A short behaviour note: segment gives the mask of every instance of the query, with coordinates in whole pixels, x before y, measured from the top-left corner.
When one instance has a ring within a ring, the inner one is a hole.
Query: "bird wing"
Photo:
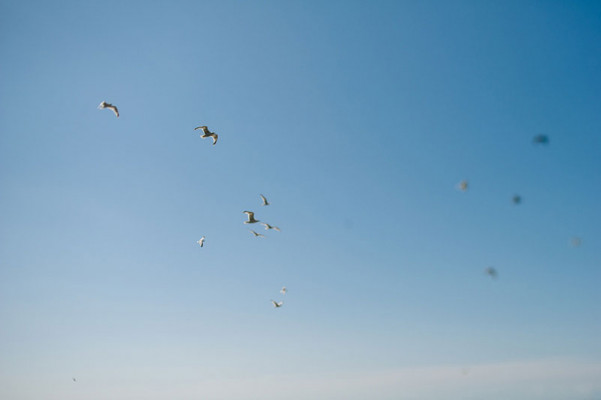
[[[266,198],[261,194],[260,195],[260,196],[263,202],[263,205],[267,205],[269,204]]]
[[[210,133],[207,126],[198,126],[200,127],[196,127],[194,130],[202,129],[205,134],[209,134]]]
[[[118,116],[119,118],[119,113],[117,107],[113,105],[107,105],[107,108],[111,109],[115,114],[117,118]]]
[[[280,229],[277,227],[273,226],[272,228],[277,231],[280,232]]]
[[[249,220],[255,219],[254,218],[254,212],[248,211],[244,211],[243,213],[247,214]]]
[[[213,133],[211,136],[212,136],[213,140],[213,144],[214,146],[217,142],[218,138],[218,134]]]

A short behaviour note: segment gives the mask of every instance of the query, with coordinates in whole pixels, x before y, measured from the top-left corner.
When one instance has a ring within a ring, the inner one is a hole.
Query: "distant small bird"
[[[73,382],[77,382],[75,378],[72,378]]]
[[[213,145],[215,145],[217,141],[219,135],[213,132],[210,132],[207,126],[198,126],[200,127],[196,127],[194,130],[202,129],[203,133],[203,134],[199,137],[204,138],[212,137],[213,141]]]
[[[279,232],[280,232],[280,229],[278,227],[269,225],[270,224],[264,223],[260,223],[265,226],[265,230],[273,229]]]
[[[577,237],[572,237],[574,238],[571,238],[570,242],[573,247],[579,247],[582,243],[582,242],[581,238]]]
[[[280,291],[280,294],[281,292],[284,296],[287,292],[287,289],[284,285]]]
[[[540,135],[536,135],[533,139],[533,142],[536,144],[549,144],[549,140],[548,136],[543,134],[538,134]]]
[[[111,104],[104,101],[102,101],[98,107],[98,109],[102,109],[106,108],[112,110],[116,116],[117,117],[119,117],[119,113],[117,107]]]
[[[255,223],[260,222],[254,218],[254,212],[248,211],[244,211],[243,213],[247,214],[248,218],[248,220],[243,222],[246,224]]]
[[[258,233],[253,230],[250,230],[251,233],[256,237],[266,237],[262,234]]]
[[[279,302],[277,302],[273,300],[270,301],[273,303],[273,304],[275,308],[277,308],[282,307],[283,303],[283,301]]]
[[[512,198],[512,202],[517,205],[518,204],[520,204],[522,200],[521,198],[522,197],[518,195],[514,195]]]
[[[201,246],[199,247],[203,247],[205,239],[205,236],[201,237],[201,239],[196,242]]]
[[[260,196],[263,202],[262,206],[266,206],[270,205],[270,204],[265,197],[261,194],[260,195]]]
[[[492,267],[488,267],[485,269],[485,273],[494,279],[496,279],[498,274],[496,270]]]
[[[457,184],[457,188],[462,191],[464,192],[467,191],[468,187],[468,183],[467,180],[463,180]]]

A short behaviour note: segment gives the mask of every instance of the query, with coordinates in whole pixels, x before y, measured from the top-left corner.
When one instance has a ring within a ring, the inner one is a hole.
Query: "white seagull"
[[[213,141],[213,145],[215,145],[217,141],[219,135],[213,132],[210,132],[207,126],[198,126],[200,127],[196,127],[194,130],[202,129],[203,133],[203,134],[199,137],[204,138],[212,137]]]
[[[280,294],[281,292],[284,296],[286,294],[287,290],[287,288],[285,286],[280,290]]]
[[[253,230],[250,230],[251,233],[256,237],[266,237],[262,234],[258,233]]]
[[[464,192],[467,191],[468,187],[468,183],[467,180],[463,180],[457,184],[457,188],[462,191]]]
[[[102,109],[107,108],[113,111],[117,118],[118,116],[119,118],[119,113],[117,107],[111,104],[104,101],[102,101],[98,107],[98,109]]]
[[[243,222],[246,224],[256,223],[260,221],[254,218],[254,212],[250,211],[244,211],[243,213],[247,214],[248,218],[248,220]]]
[[[270,224],[264,223],[260,223],[265,226],[265,230],[273,229],[279,232],[280,232],[280,229],[278,227],[269,225]]]
[[[271,300],[271,301],[275,308],[277,308],[282,307],[283,303],[283,301],[279,302],[277,302],[273,300]]]
[[[263,202],[262,206],[266,206],[270,205],[270,204],[265,197],[261,194],[260,195],[260,196]]]
[[[200,245],[200,247],[204,247],[203,246],[205,240],[205,236],[202,236],[204,237],[200,237],[202,238],[196,242]]]

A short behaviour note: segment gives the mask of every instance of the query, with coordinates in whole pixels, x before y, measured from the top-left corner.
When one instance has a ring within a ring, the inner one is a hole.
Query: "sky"
[[[153,2],[1,1],[0,8],[0,398],[19,400],[136,399],[384,399],[601,400],[601,112],[601,3],[593,1],[159,1]],[[281,233],[245,223],[244,210],[254,211],[256,219],[281,227]],[[220,135],[216,146],[193,129],[202,124]],[[121,116],[96,108],[102,100],[117,105]],[[547,145],[532,143],[539,133],[550,137]],[[483,272],[490,266],[499,273],[495,280]],[[456,189],[461,180],[470,182],[467,192]],[[271,204],[263,207],[259,195],[264,194]],[[254,238],[249,228],[267,236]],[[195,241],[207,236],[202,249]],[[270,300],[285,302],[275,309]]]

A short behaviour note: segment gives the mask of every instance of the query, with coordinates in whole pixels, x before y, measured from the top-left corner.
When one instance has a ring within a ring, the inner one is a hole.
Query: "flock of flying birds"
[[[260,221],[260,220],[255,219],[253,211],[244,211],[243,213],[247,215],[247,219],[243,224],[251,224],[260,222],[264,226],[266,231],[274,229],[273,230],[280,232],[280,228]],[[196,130],[202,130],[201,138],[212,138],[213,142],[212,144],[215,145],[218,139],[218,134],[209,130],[207,126],[200,126],[193,129]],[[112,110],[116,117],[119,117],[119,113],[118,108],[114,105],[103,101],[99,104],[98,109],[107,109]],[[267,199],[263,194],[259,194],[262,201],[262,206],[269,206],[270,204]],[[283,301],[278,302],[271,300],[272,303],[275,308],[279,308],[283,306]],[[206,237],[202,236],[197,242],[200,247],[203,247],[205,242]],[[266,236],[253,230],[249,230],[254,237],[264,237]],[[282,295],[286,295],[287,289],[284,285],[280,291]]]
[[[249,224],[260,223],[264,226],[266,231],[273,230],[280,232],[279,228],[256,219],[254,211],[242,211],[247,215],[247,219],[243,224]],[[217,142],[218,134],[209,130],[207,126],[199,126],[193,130],[202,130],[201,138],[212,138],[214,146]],[[539,134],[533,138],[533,144],[548,145],[550,140],[547,135]],[[111,109],[116,116],[119,117],[119,112],[116,106],[104,101],[97,107],[100,109]],[[484,271],[486,275],[490,276],[491,278],[496,279],[498,275],[497,269],[488,266]],[[457,184],[457,189],[464,192],[468,190],[469,184],[467,180],[463,180]],[[517,205],[522,202],[522,197],[516,193],[512,198],[512,202]],[[577,237],[572,237],[571,242],[572,246],[576,247],[581,244],[581,239]],[[255,237],[265,238],[265,235],[249,229],[250,233]],[[260,194],[262,202],[262,206],[269,206],[270,204],[264,195]],[[279,308],[283,305],[283,301],[278,302],[271,300],[274,307]],[[204,246],[205,236],[202,236],[197,242],[201,248]],[[287,289],[285,286],[280,290],[281,295],[286,295]]]
[[[253,211],[243,211],[243,213],[247,215],[247,219],[243,224],[252,224],[261,222],[261,223],[265,228],[266,231],[273,229],[274,230],[280,232],[280,229],[276,226],[271,225],[267,223],[262,222],[259,220],[255,219],[255,215]],[[269,206],[270,204],[269,202],[263,194],[259,194],[262,201],[262,206]],[[278,302],[272,299],[271,301],[274,307],[279,308],[283,306],[283,301]],[[253,230],[249,230],[254,237],[264,237],[266,236]],[[284,286],[280,291],[281,295],[285,295],[288,289]]]
[[[533,144],[548,145],[549,143],[549,137],[546,135],[540,134],[533,138]],[[484,271],[486,275],[490,276],[491,278],[496,279],[498,275],[498,273],[496,269],[492,267],[487,267]],[[464,192],[468,191],[469,184],[467,180],[463,180],[456,185],[457,189]],[[576,247],[580,246],[582,240],[578,237],[573,237],[570,242],[572,246]],[[522,202],[522,197],[516,193],[512,198],[512,202],[517,205]]]

